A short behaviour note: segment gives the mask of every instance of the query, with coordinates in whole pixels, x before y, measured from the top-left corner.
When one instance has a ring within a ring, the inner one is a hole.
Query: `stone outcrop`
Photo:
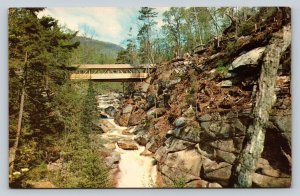
[[[254,170],[250,176],[253,187],[289,187],[291,183],[291,105],[290,82],[290,45],[282,36],[282,29],[285,29],[285,37],[290,29],[289,23],[285,26],[280,26],[239,38],[235,42],[236,50],[229,54],[226,47],[226,42],[220,47],[218,52],[209,48],[204,49],[199,53],[185,56],[160,65],[151,73],[151,79],[139,87],[143,94],[124,100],[122,108],[117,115],[116,121],[121,125],[126,126],[138,125],[134,132],[137,143],[146,147],[147,154],[154,154],[161,181],[167,186],[180,180],[184,181],[187,187],[217,188],[226,187],[233,187],[237,180],[239,165],[247,144],[253,139],[249,127],[254,126],[257,115],[254,110],[259,102],[259,96],[262,92],[261,82],[264,76],[262,71],[272,56],[270,52],[274,39],[278,39],[285,43],[285,49],[281,48],[280,61],[274,82],[274,102],[267,112],[269,117],[263,126],[265,130],[264,141],[258,160],[251,161],[254,165]],[[226,70],[218,69],[217,64],[222,61]]]

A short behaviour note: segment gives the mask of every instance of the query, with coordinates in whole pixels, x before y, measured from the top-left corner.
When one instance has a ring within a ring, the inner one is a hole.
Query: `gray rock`
[[[275,116],[270,119],[274,124],[274,125],[278,127],[278,129],[282,132],[291,132],[291,116]]]
[[[184,117],[180,117],[176,119],[174,123],[175,126],[177,127],[181,127],[185,125],[186,123],[186,119]]]
[[[224,140],[217,140],[210,143],[211,146],[217,149],[219,149],[223,151],[230,152],[238,152],[238,151],[235,146],[233,139],[228,139]]]
[[[230,164],[225,162],[221,162],[219,163],[215,161],[210,160],[209,158],[205,158],[203,161],[203,166],[204,174],[211,172],[220,168],[230,166]]]
[[[217,169],[208,173],[206,173],[206,177],[210,180],[219,182],[221,184],[226,186],[228,182],[226,183],[223,181],[228,181],[231,175],[231,170],[232,166],[230,165],[225,167],[219,168]]]
[[[227,152],[220,150],[216,150],[216,154],[217,158],[221,159],[221,160],[231,164],[233,164],[236,158],[236,157],[233,153]]]
[[[223,77],[226,79],[232,78],[238,75],[235,73],[230,72],[226,73],[227,74]]]
[[[120,158],[120,154],[116,152],[113,152],[112,154],[104,159],[105,163],[108,167],[111,167],[115,164],[119,162]]]
[[[224,87],[231,87],[232,85],[232,81],[230,80],[223,80],[225,81],[221,81],[221,82],[217,84],[217,86]]]
[[[200,122],[204,122],[209,121],[213,118],[208,114],[206,114],[200,117],[198,117],[198,121]]]
[[[150,135],[148,133],[144,132],[139,132],[134,138],[134,139],[139,145],[146,146],[146,145],[150,140]]]
[[[264,52],[266,48],[264,47],[258,47],[260,48],[256,48],[240,56],[233,61],[231,67],[230,65],[229,70],[232,70],[238,67],[245,65],[254,65],[258,64],[260,59],[261,59]]]
[[[182,139],[188,141],[196,143],[200,142],[200,140],[201,128],[199,127],[188,126],[183,129],[181,129],[180,133],[177,137]]]
[[[231,125],[227,123],[221,123],[220,129],[218,130],[220,130],[218,134],[220,136],[223,138],[228,138],[233,135],[233,129]]]
[[[172,88],[171,87],[176,85],[177,84],[181,82],[181,78],[179,78],[177,79],[168,81],[166,84],[167,89],[168,88]]]
[[[104,112],[105,110],[105,114],[106,112],[109,116],[114,117],[116,115],[117,111],[113,106],[108,106],[110,107],[105,108]]]
[[[233,125],[235,129],[235,133],[233,134],[238,135],[245,135],[245,134],[247,127],[238,119],[236,119],[233,124]]]
[[[154,105],[155,107],[155,101],[156,97],[155,94],[151,94],[147,96],[146,99],[147,102],[146,106],[146,110],[147,110],[153,107]]]
[[[217,162],[206,159],[203,163],[204,172],[204,176],[201,176],[204,178],[210,181],[214,181],[219,183],[224,186],[227,186],[230,178],[231,174],[232,165],[229,164],[224,162],[218,163]]]
[[[190,104],[190,106],[185,112],[184,110],[183,116],[189,118],[191,118],[195,116],[195,110]]]
[[[192,146],[195,146],[195,143],[190,142],[174,138],[173,139],[171,143],[169,148],[168,149],[169,152],[174,152],[184,150]]]
[[[161,163],[165,161],[165,159],[167,156],[167,154],[168,150],[166,146],[162,146],[156,150],[154,158],[156,158],[154,159]]]
[[[158,118],[165,114],[166,113],[166,109],[162,108],[154,108],[150,109],[147,113],[147,119],[152,119],[157,117]]]
[[[146,150],[151,151],[149,152],[155,153],[156,151],[159,147],[158,139],[155,137],[151,137],[150,141],[146,144]]]

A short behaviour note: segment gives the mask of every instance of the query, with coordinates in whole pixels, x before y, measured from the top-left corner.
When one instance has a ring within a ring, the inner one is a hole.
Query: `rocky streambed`
[[[115,183],[115,186],[119,188],[136,188],[151,187],[155,186],[156,178],[156,165],[154,165],[154,159],[151,153],[145,151],[145,147],[140,145],[134,141],[135,135],[135,127],[121,127],[116,124],[115,123],[113,118],[114,114],[119,105],[119,100],[121,97],[119,94],[114,93],[106,95],[101,95],[97,96],[98,106],[101,112],[100,126],[104,132],[100,137],[106,152],[107,152],[107,156],[105,160],[106,165],[110,168],[110,173],[111,177]]]

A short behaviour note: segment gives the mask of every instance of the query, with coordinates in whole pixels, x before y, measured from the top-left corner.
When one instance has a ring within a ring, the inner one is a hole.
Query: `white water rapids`
[[[116,143],[118,141],[122,141],[127,140],[133,141],[134,135],[126,135],[122,134],[123,129],[124,131],[128,127],[121,127],[114,123],[114,119],[106,119],[107,123],[111,124],[113,128],[111,128],[108,132],[101,134],[103,139],[108,142],[114,143],[116,147],[114,151],[120,154],[119,168],[119,172],[117,176],[117,188],[138,188],[151,187],[155,186],[156,178],[156,165],[153,165],[152,163],[154,159],[152,157],[140,155],[145,149],[145,147],[141,146],[136,143],[138,150],[124,150],[118,147]],[[102,99],[99,103],[100,107]],[[105,100],[105,107],[106,105],[107,102]],[[130,130],[132,132],[134,128]]]

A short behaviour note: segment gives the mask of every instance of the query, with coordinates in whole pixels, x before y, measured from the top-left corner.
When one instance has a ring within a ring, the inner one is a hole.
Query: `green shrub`
[[[194,94],[190,93],[191,94],[188,94],[185,98],[187,104],[190,105],[195,105],[196,103],[196,99]]]
[[[252,21],[246,21],[248,22],[243,22],[238,29],[238,36],[243,36],[250,35],[252,31],[253,31],[255,27],[255,23]]]
[[[226,50],[230,55],[234,53],[236,49],[236,42],[234,41],[230,41],[232,42],[228,42],[226,48]]]
[[[177,188],[186,188],[187,187],[186,184],[186,178],[182,176],[181,176],[177,178],[173,181],[173,183],[172,187]]]

